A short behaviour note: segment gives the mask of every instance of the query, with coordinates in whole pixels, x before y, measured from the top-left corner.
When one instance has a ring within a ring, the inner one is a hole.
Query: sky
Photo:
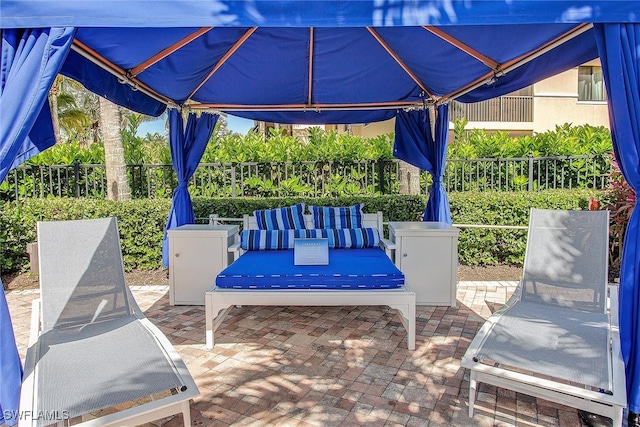
[[[248,130],[254,126],[253,120],[236,117],[231,115],[227,115],[227,126],[230,131],[236,132],[242,134],[246,134]],[[143,136],[149,133],[153,134],[154,133],[164,134],[165,124],[165,120],[161,119],[148,122],[144,122],[139,126],[137,134],[139,136]]]

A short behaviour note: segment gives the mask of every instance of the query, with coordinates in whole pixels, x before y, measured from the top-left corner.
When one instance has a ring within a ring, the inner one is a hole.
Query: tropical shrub
[[[610,236],[609,271],[610,281],[619,277],[622,254],[622,247],[627,225],[636,203],[636,198],[634,190],[631,187],[624,179],[617,163],[615,160],[611,160],[612,166],[612,170],[609,177],[609,186],[603,194],[602,204],[604,209],[608,209],[610,213],[610,226],[609,230]]]
[[[610,131],[604,126],[597,127],[589,125],[574,126],[570,124],[557,125],[554,130],[538,133],[532,136],[510,137],[506,132],[500,131],[492,133],[479,129],[465,131],[466,120],[462,119],[454,121],[454,138],[448,146],[448,159],[502,158],[564,156],[593,155],[609,155],[612,150]]]
[[[552,190],[536,192],[477,192],[449,193],[452,221],[456,224],[502,225],[527,227],[531,208],[552,209],[574,209],[587,210],[590,197],[598,197],[603,192],[587,189],[579,190]],[[458,254],[460,262],[467,265],[522,264],[524,260],[524,252],[526,244],[526,229],[498,229],[461,227],[459,238]]]
[[[204,163],[249,162],[277,162],[332,161],[336,160],[345,161],[387,159],[392,159],[393,137],[391,133],[372,138],[367,138],[346,134],[339,134],[334,131],[325,131],[313,126],[309,131],[308,140],[286,134],[283,128],[271,128],[266,138],[260,134],[250,132],[245,135],[233,133],[220,136],[215,134],[210,141],[200,162]]]

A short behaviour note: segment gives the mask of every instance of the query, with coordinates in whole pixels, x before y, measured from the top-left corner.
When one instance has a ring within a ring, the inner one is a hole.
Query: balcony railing
[[[533,122],[533,96],[503,96],[475,103],[462,103],[454,101],[451,106],[450,111],[450,119],[454,120],[464,118],[469,121],[496,122]]]

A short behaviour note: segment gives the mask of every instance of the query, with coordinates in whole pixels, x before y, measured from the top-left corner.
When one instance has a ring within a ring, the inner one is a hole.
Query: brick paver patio
[[[471,340],[488,315],[503,304],[515,288],[515,282],[460,282],[458,286],[458,304],[457,308],[418,306],[416,351],[408,351],[403,327],[394,313],[382,307],[243,307],[235,308],[216,333],[216,347],[209,352],[204,345],[204,306],[170,306],[167,286],[137,286],[131,288],[136,299],[148,318],[162,329],[182,356],[200,389],[201,396],[192,403],[192,426],[254,425],[259,426],[524,426],[581,426],[577,411],[554,403],[486,385],[480,386],[474,419],[468,417],[468,372],[460,367],[460,360]],[[6,292],[20,354],[24,358],[29,332],[31,302],[38,294],[38,289]],[[168,427],[182,425],[181,417],[177,416],[158,423]]]

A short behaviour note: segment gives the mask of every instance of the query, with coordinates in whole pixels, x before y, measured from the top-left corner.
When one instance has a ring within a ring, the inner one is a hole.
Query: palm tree
[[[117,105],[88,91],[79,83],[71,79],[58,75],[55,80],[49,94],[49,100],[52,112],[52,119],[57,143],[65,141],[78,140],[82,146],[100,142],[101,134],[105,152],[105,164],[107,184],[107,198],[113,200],[130,200],[130,189],[127,177],[123,146],[121,134],[121,115]]]
[[[57,75],[54,80],[52,86],[49,91],[48,98],[52,117],[52,121],[53,125],[56,144],[61,142],[60,134],[59,115],[58,116],[59,103],[58,99],[60,95],[61,88],[63,76],[61,75]]]
[[[49,100],[51,108],[56,143],[78,140],[84,146],[98,141],[99,103],[96,95],[88,91],[79,83],[62,75],[58,75],[55,80],[49,93]]]
[[[400,194],[404,194],[415,195],[421,193],[420,182],[420,169],[410,164],[403,161],[399,161],[400,187]]]
[[[117,105],[100,96],[99,100],[100,110],[100,129],[105,152],[105,163],[107,186],[107,198],[113,200],[128,201],[131,197],[130,189],[127,176],[121,133],[121,116]]]

